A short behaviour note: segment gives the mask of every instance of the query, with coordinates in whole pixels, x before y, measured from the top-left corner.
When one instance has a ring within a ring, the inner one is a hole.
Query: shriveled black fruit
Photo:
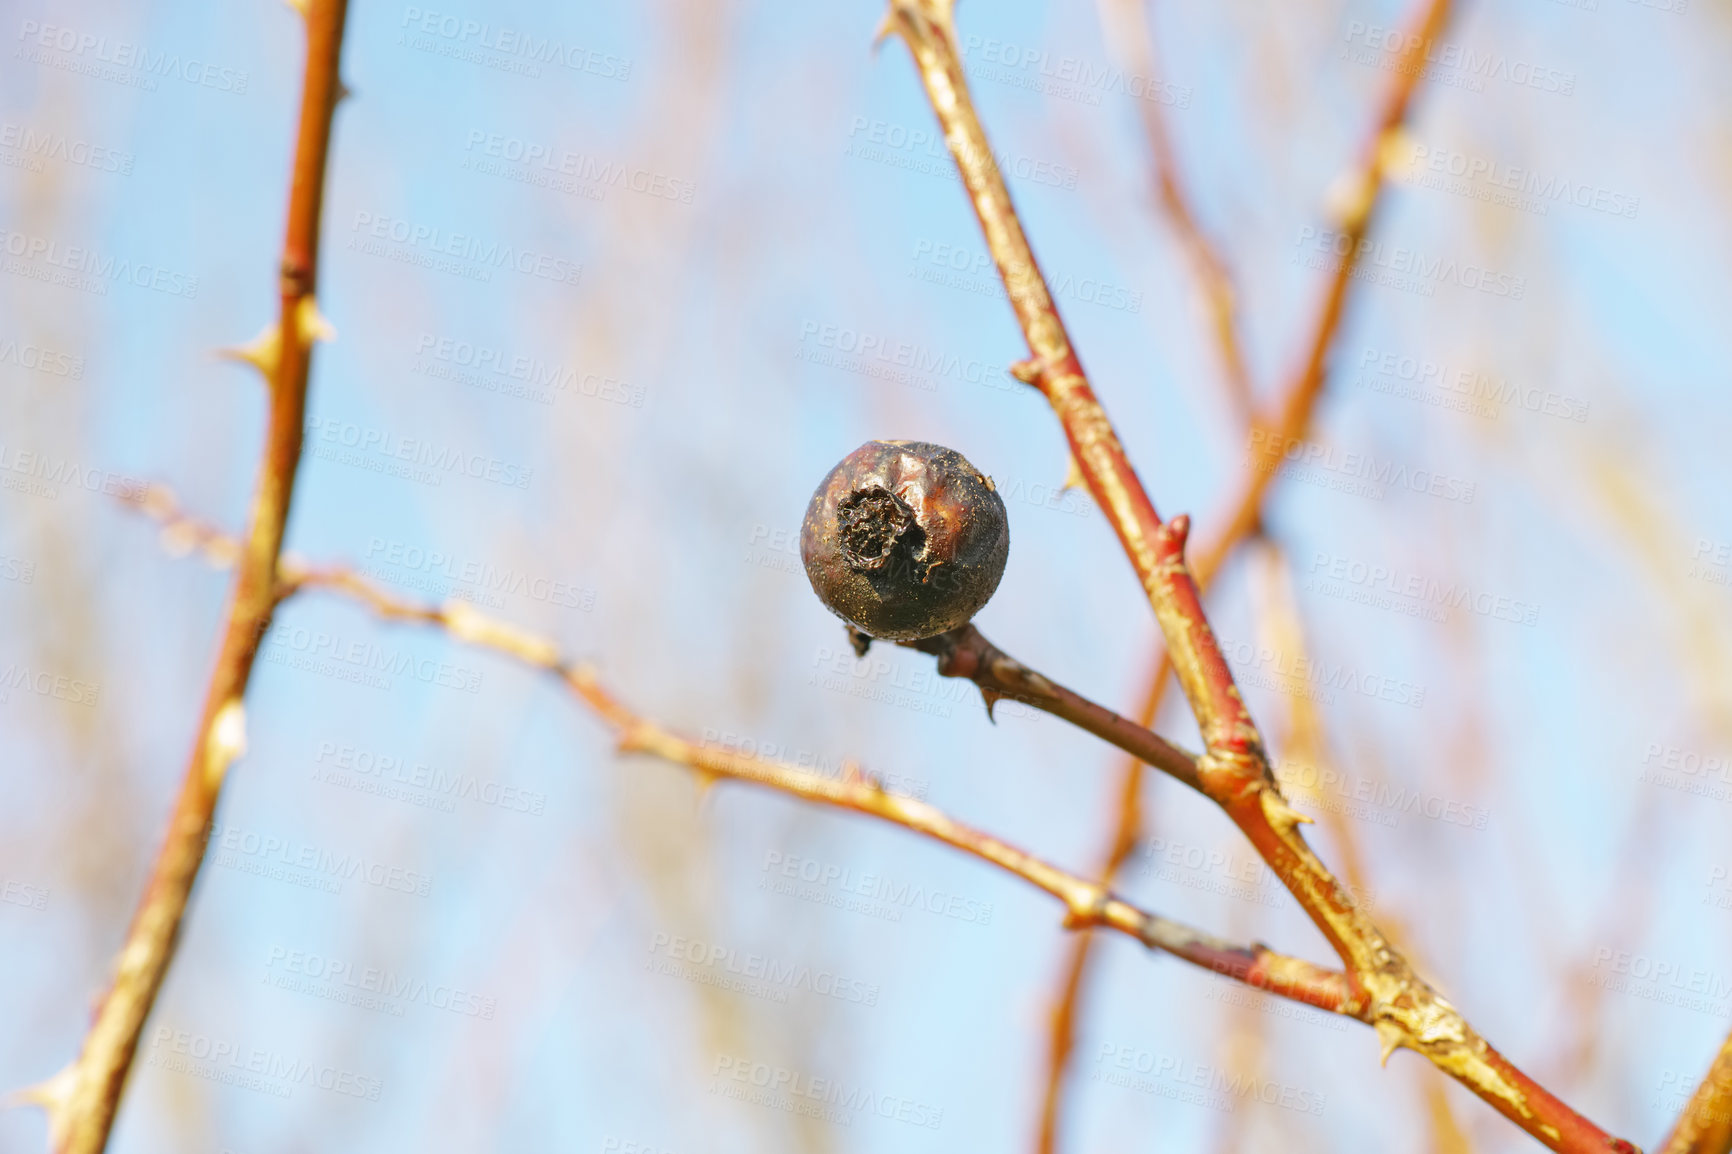
[[[1009,534],[1005,508],[990,479],[954,451],[928,442],[870,441],[843,459],[820,484],[808,507],[801,533],[801,555],[814,591],[827,607],[864,634],[888,640],[919,640],[966,624],[985,604],[999,585],[1007,559]]]

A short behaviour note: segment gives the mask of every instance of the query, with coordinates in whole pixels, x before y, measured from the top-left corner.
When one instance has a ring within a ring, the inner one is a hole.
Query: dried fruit
[[[801,555],[814,591],[829,609],[868,636],[899,641],[929,638],[967,623],[995,592],[1006,564],[1009,537],[1006,510],[991,481],[956,451],[926,442],[872,440],[847,456],[823,480],[809,504],[801,533]]]

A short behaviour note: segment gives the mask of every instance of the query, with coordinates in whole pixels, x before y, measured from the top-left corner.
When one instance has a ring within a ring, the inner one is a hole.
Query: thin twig
[[[1352,243],[1325,288],[1296,373],[1269,411],[1256,415],[1250,424],[1251,460],[1225,517],[1190,560],[1199,586],[1206,590],[1236,546],[1258,530],[1282,449],[1305,437],[1326,379],[1326,368],[1339,332],[1363,237],[1368,233],[1384,184],[1384,160],[1389,142],[1409,116],[1423,46],[1440,33],[1450,15],[1447,0],[1423,0],[1413,23],[1420,40],[1408,40],[1362,152],[1361,167],[1347,182],[1357,201],[1345,222]],[[1056,1148],[1057,1122],[1090,951],[1090,935],[1082,935],[1072,945],[1053,1012],[1047,1087],[1043,1102],[1038,1151],[1049,1154]],[[1140,762],[1131,759],[1121,767],[1122,783],[1100,875],[1110,882],[1134,849],[1141,827],[1142,783]],[[1146,728],[1155,723],[1172,670],[1165,646],[1161,644],[1138,718]],[[1175,172],[1163,120],[1154,102],[1144,102],[1145,127],[1162,174]],[[1165,204],[1181,233],[1206,242],[1199,231],[1175,214],[1174,204]],[[1232,328],[1222,329],[1223,318],[1232,319],[1217,302],[1215,313],[1218,341],[1234,336]],[[1219,299],[1231,306],[1230,282]],[[1205,264],[1200,271],[1207,287],[1212,273]],[[1124,0],[1124,6],[1141,12],[1136,0]]]
[[[339,61],[347,0],[309,0],[304,9],[308,45],[280,276],[280,311],[277,326],[238,355],[262,369],[270,388],[269,417],[245,543],[234,543],[238,566],[219,654],[209,683],[188,766],[164,842],[117,959],[114,975],[77,1058],[57,1075],[22,1096],[48,1110],[52,1145],[63,1154],[95,1154],[105,1148],[142,1030],[174,953],[192,886],[201,865],[216,802],[228,768],[244,751],[244,697],[259,644],[277,604],[277,568],[301,450],[312,341],[322,333],[315,302],[318,239],[332,118],[341,91]]]
[[[1190,258],[1222,364],[1223,379],[1233,416],[1239,424],[1250,424],[1254,415],[1254,389],[1245,359],[1236,316],[1237,296],[1226,260],[1200,224],[1187,196],[1161,101],[1146,98],[1137,102],[1150,154],[1157,202]],[[1143,0],[1102,0],[1103,21],[1110,22],[1109,41],[1123,51],[1128,73],[1152,78],[1156,73],[1151,32]]]
[[[1687,1103],[1671,1133],[1659,1150],[1659,1154],[1728,1154],[1732,1149],[1732,1035],[1728,1035],[1704,1078]]]
[[[1349,977],[1371,1000],[1371,1019],[1387,1055],[1399,1046],[1419,1052],[1545,1144],[1560,1151],[1635,1150],[1629,1143],[1612,1138],[1525,1075],[1474,1032],[1453,1006],[1419,977],[1307,845],[1298,828],[1306,819],[1287,804],[1275,783],[1264,748],[1202,607],[1199,588],[1185,561],[1186,515],[1162,524],[1086,377],[1030,249],[966,87],[953,24],[954,0],[892,0],[885,30],[899,33],[909,46],[1032,355],[1012,369],[1017,377],[1041,390],[1057,414],[1088,488],[1115,529],[1151,604],[1206,746],[1197,768],[1203,789],[1225,811],[1299,902],[1345,964]]]
[[[1197,774],[1196,757],[1152,732],[1032,670],[993,645],[970,623],[930,639],[902,643],[907,646],[936,656],[940,675],[971,680],[981,688],[989,713],[998,700],[1008,698],[1051,713],[1120,748],[1140,762],[1161,770],[1194,789],[1203,789]]]

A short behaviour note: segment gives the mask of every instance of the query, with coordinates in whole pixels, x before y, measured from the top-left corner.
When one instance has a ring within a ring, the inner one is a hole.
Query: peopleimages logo
[[[768,850],[762,868],[758,888],[891,921],[900,921],[904,909],[920,908],[932,914],[979,925],[991,924],[994,905],[908,881],[898,881],[874,872],[858,872],[852,868],[808,857]]]
[[[154,52],[143,46],[62,26],[23,20],[17,38],[24,45],[15,51],[14,56],[64,71],[83,74],[154,92],[159,78],[176,78],[192,85],[238,94],[247,92],[248,74],[243,70],[227,68],[170,52]],[[58,58],[41,49],[63,54]]]
[[[25,692],[39,696],[92,707],[96,705],[100,689],[98,684],[66,675],[38,670],[13,662],[0,671],[0,703],[9,702],[14,692]]]
[[[543,814],[548,795],[467,773],[438,768],[351,744],[324,740],[316,746],[314,778],[366,792],[375,792],[414,801],[427,801],[433,807],[452,813],[456,800],[532,815]]]
[[[495,1017],[498,999],[373,966],[361,966],[349,961],[273,944],[266,961],[267,981],[278,988],[353,1004],[402,1017],[404,1003],[416,1003],[455,1014],[489,1020]]]
[[[857,768],[849,759],[822,755],[805,748],[791,747],[784,743],[757,739],[749,735],[707,727],[702,732],[700,743],[703,747],[717,748],[735,755],[769,764],[789,765],[836,780],[846,780],[850,770]],[[924,800],[929,788],[927,782],[891,772],[873,772],[872,777],[884,791]]]
[[[1275,471],[1298,480],[1315,480],[1329,487],[1381,501],[1388,489],[1405,490],[1463,503],[1472,503],[1476,490],[1475,482],[1433,470],[1415,469],[1365,453],[1345,451],[1260,427],[1250,430],[1246,458],[1260,472]]]
[[[197,276],[146,263],[137,263],[83,246],[65,245],[53,239],[0,228],[0,252],[10,259],[4,262],[5,271],[32,279],[61,285],[97,295],[107,295],[108,283],[122,283],[187,299],[197,299],[199,280]]]
[[[465,589],[452,589],[453,584],[464,587],[471,593],[465,600],[479,600],[478,594],[507,594],[561,607],[590,611],[594,608],[597,590],[476,559],[418,547],[401,541],[372,537],[363,556],[371,567],[368,574],[378,579],[415,587],[432,586],[427,590],[442,595],[464,596]],[[395,574],[376,570],[381,563],[408,572]],[[496,595],[489,600],[498,608],[502,603]],[[409,579],[414,574],[427,579],[420,582]]]
[[[651,940],[644,969],[668,976],[727,989],[785,1004],[790,993],[803,992],[870,1007],[876,1005],[880,996],[880,986],[826,968],[815,969],[802,963],[789,963],[763,954],[744,953],[734,948],[657,931]]]
[[[154,1030],[146,1065],[285,1098],[291,1097],[295,1085],[311,1085],[335,1094],[378,1102],[383,1086],[378,1078],[254,1046],[244,1052],[235,1043],[161,1025]]]
[[[984,358],[966,358],[898,338],[807,319],[803,321],[796,359],[867,377],[891,381],[925,391],[935,391],[941,378],[1009,392],[1027,388],[1010,376],[1003,362]]]
[[[963,38],[963,56],[976,64],[975,70],[981,78],[1091,105],[1100,105],[1104,94],[1117,94],[1179,108],[1189,108],[1193,91],[1187,86],[1152,78],[1117,67],[1095,63],[1078,56],[1053,54],[1044,49],[972,35]]]
[[[1091,1079],[1153,1095],[1184,1101],[1223,1112],[1233,1112],[1240,1101],[1254,1101],[1316,1116],[1322,1114],[1327,1100],[1324,1094],[1301,1087],[1130,1046],[1101,1043]]]
[[[894,122],[855,116],[850,124],[848,145],[843,155],[888,165],[960,183],[957,167],[943,135],[926,128],[911,128]],[[1011,153],[984,154],[994,161],[1004,176],[1067,190],[1076,188],[1078,170],[1073,166]],[[964,160],[972,159],[972,154],[966,154]]]
[[[1360,387],[1496,420],[1500,412],[1495,406],[1520,408],[1524,411],[1584,424],[1590,412],[1589,401],[1552,391],[1523,386],[1507,378],[1469,369],[1456,369],[1437,360],[1367,346],[1362,353],[1358,365],[1362,375],[1357,382]]]
[[[874,1116],[934,1130],[941,1129],[943,1109],[900,1096],[876,1093],[865,1087],[849,1084],[839,1079],[819,1077],[753,1060],[723,1055],[716,1059],[710,1092],[795,1113],[814,1113],[845,1126],[856,1116]],[[813,1107],[829,1107],[820,1111]]]
[[[1391,566],[1315,551],[1301,584],[1304,589],[1412,616],[1447,622],[1452,610],[1463,609],[1478,615],[1531,627],[1537,623],[1538,605],[1476,588],[1463,581],[1443,582]]]
[[[1638,778],[1642,782],[1718,801],[1732,801],[1732,760],[1724,756],[1704,755],[1698,751],[1660,742],[1651,742],[1646,748]]]
[[[14,474],[0,477],[0,489],[53,500],[58,499],[62,486],[126,498],[140,492],[146,487],[144,482],[106,469],[85,466],[69,458],[55,458],[46,453],[12,449],[0,441],[0,474]]]
[[[343,881],[360,881],[377,888],[426,898],[430,891],[430,875],[371,859],[357,853],[336,853],[313,844],[239,828],[231,824],[213,823],[206,842],[217,847],[214,864],[334,893],[340,892]],[[303,879],[291,874],[295,870],[306,871]]]
[[[582,265],[561,257],[483,240],[477,237],[386,215],[357,210],[350,230],[349,249],[490,283],[494,270],[507,270],[560,284],[575,285],[580,284]]]
[[[539,78],[541,65],[554,65],[606,79],[624,81],[630,78],[632,60],[503,25],[406,5],[400,23],[400,42],[416,49]]]
[[[1547,216],[1551,205],[1560,203],[1632,220],[1638,215],[1641,198],[1590,183],[1542,174],[1538,171],[1455,150],[1414,143],[1405,163],[1391,166],[1391,175],[1408,182]]]
[[[63,134],[38,130],[10,121],[0,123],[0,149],[10,150],[32,163],[25,166],[31,171],[41,171],[41,160],[48,159],[101,171],[128,175],[132,173],[135,159],[133,155],[77,138],[69,138]]]
[[[930,283],[1005,300],[1009,298],[992,255],[966,246],[919,239],[915,245],[908,276]],[[1054,298],[1073,300],[1116,311],[1140,312],[1144,293],[1092,278],[1077,278],[1074,274],[1059,272],[1045,278],[1050,294]],[[1006,275],[1010,283],[1018,285],[1033,283],[1028,274],[1039,270],[1013,266]]]
[[[1231,664],[1240,667],[1237,680],[1242,683],[1332,704],[1337,690],[1416,708],[1423,708],[1426,686],[1406,682],[1391,676],[1361,670],[1350,664],[1288,653],[1270,647],[1221,639],[1220,653]]]
[[[1387,274],[1389,287],[1404,288],[1430,297],[1436,284],[1448,284],[1502,298],[1520,300],[1525,297],[1526,278],[1499,272],[1451,258],[1433,257],[1414,249],[1392,245],[1371,237],[1362,237],[1356,242],[1349,233],[1303,225],[1295,239],[1294,261],[1334,271],[1342,260],[1353,259],[1356,275]]]
[[[542,178],[569,178],[569,184],[551,183],[547,185],[566,192],[584,186],[603,192],[608,188],[624,188],[647,197],[690,205],[696,190],[693,182],[544,143],[480,130],[468,131],[464,149],[471,154],[464,166],[487,175],[506,175],[531,184],[546,183]],[[477,167],[488,160],[514,165],[515,169]]]
[[[1403,53],[1417,53],[1418,62],[1406,66],[1438,80],[1482,92],[1487,81],[1500,81],[1562,96],[1574,95],[1576,73],[1517,59],[1501,52],[1477,50],[1457,43],[1423,38],[1399,28],[1388,28],[1353,19],[1347,23],[1345,31],[1346,52],[1356,48],[1389,56],[1386,65],[1399,62]],[[1377,61],[1360,58],[1359,63],[1373,63]]]
[[[54,376],[72,379],[82,379],[85,368],[84,356],[49,349],[31,343],[8,339],[0,340],[0,366],[15,365],[20,368]]]
[[[1593,962],[1594,972],[1588,975],[1590,984],[1611,991],[1694,1011],[1718,1016],[1726,1011],[1727,997],[1732,996],[1732,979],[1721,973],[1706,969],[1686,967],[1676,962],[1606,947],[1598,947]]]
[[[1337,769],[1289,760],[1277,760],[1270,766],[1280,786],[1300,804],[1390,828],[1398,827],[1404,814],[1476,830],[1486,830],[1490,815],[1489,810],[1427,791],[1346,774]]]
[[[534,468],[420,439],[403,437],[390,431],[312,415],[306,419],[305,432],[316,457],[436,485],[449,473],[520,489],[528,488]]]
[[[552,405],[556,391],[642,409],[647,395],[642,386],[552,363],[527,354],[422,332],[416,341],[416,371],[424,375],[448,379],[486,391],[499,392]]]
[[[278,622],[273,622],[260,653],[261,660],[390,691],[393,676],[408,676],[419,682],[479,694],[483,672],[453,663],[423,658],[367,640],[351,640],[339,635]]]

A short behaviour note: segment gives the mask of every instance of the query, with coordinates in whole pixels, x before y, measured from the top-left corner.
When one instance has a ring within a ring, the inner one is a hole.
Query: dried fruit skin
[[[888,640],[916,640],[934,636],[968,622],[996,591],[1008,554],[1008,524],[1004,505],[990,480],[954,450],[921,441],[871,441],[851,453],[826,476],[810,502],[801,532],[801,556],[815,592],[829,609],[866,634]]]

